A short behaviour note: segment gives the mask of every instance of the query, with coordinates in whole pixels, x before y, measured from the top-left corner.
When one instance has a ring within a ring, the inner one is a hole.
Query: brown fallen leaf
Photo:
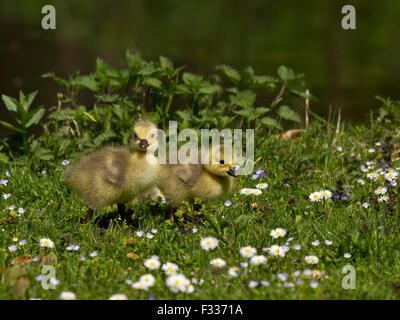
[[[279,134],[275,135],[276,140],[277,139],[282,138],[287,141],[288,140],[294,136],[304,131],[305,130],[297,129],[291,129],[282,134]]]
[[[126,256],[129,258],[134,259],[138,259],[139,257],[140,256],[134,253],[130,252],[129,254],[128,252]]]
[[[16,264],[25,265],[23,264],[28,263],[32,262],[32,258],[29,256],[19,256],[21,257],[17,257],[13,259],[11,263],[12,265]]]

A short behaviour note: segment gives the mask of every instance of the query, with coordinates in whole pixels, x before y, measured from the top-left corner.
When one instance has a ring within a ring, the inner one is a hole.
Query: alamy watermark
[[[254,165],[254,129],[246,129],[244,134],[243,129],[224,129],[220,131],[216,129],[200,129],[200,137],[197,130],[191,129],[187,129],[181,130],[178,135],[177,128],[178,126],[176,121],[170,121],[168,131],[169,142],[167,153],[166,133],[160,129],[153,129],[148,132],[146,139],[157,136],[158,142],[152,147],[148,148],[146,156],[149,163],[172,164],[221,164],[220,160],[221,152],[223,152],[224,163],[229,164],[236,164],[236,175],[247,175],[252,173]],[[242,154],[244,137],[245,139],[245,155]],[[178,148],[178,142],[185,142],[185,143]],[[157,156],[154,154],[158,149]]]
[[[342,278],[342,282],[341,284],[343,289],[347,289],[345,290],[352,289],[356,289],[356,273],[355,268],[351,265],[347,265],[343,267],[341,271],[342,274],[346,274],[347,275]]]

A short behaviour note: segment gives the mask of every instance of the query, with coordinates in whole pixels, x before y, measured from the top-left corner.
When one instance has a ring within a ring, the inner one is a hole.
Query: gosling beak
[[[237,177],[237,175],[236,171],[234,167],[230,167],[228,171],[227,172],[228,175],[235,177]]]
[[[140,139],[139,144],[138,144],[140,148],[144,149],[148,147],[149,145],[147,140],[145,139]]]

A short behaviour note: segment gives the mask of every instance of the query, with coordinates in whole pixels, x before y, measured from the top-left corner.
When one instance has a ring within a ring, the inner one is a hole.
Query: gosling
[[[153,161],[149,161],[146,157],[147,150],[154,152],[158,146],[156,127],[152,122],[145,120],[138,120],[133,127],[133,136],[131,143],[135,152],[130,152],[124,148],[120,147],[105,147],[91,154],[84,157],[74,164],[67,167],[64,177],[67,182],[83,201],[88,208],[85,219],[85,223],[89,222],[93,215],[94,211],[100,209],[117,204],[118,211],[124,221],[128,221],[130,217],[126,212],[125,205],[137,197],[155,186],[158,169],[158,163],[153,155]]]
[[[208,164],[170,164],[160,165],[158,188],[161,190],[170,209],[170,219],[173,220],[175,211],[180,204],[184,201],[192,201],[196,198],[200,198],[206,202],[211,202],[227,196],[233,187],[233,177],[237,176],[234,166],[234,161],[233,156],[225,162],[224,148],[221,147],[219,156],[212,163],[212,151],[209,152],[209,160]]]

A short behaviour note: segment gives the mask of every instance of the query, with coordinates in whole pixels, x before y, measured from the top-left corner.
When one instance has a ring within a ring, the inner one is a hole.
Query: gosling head
[[[133,132],[132,143],[134,150],[142,152],[147,152],[148,150],[153,151],[157,150],[158,144],[157,128],[155,124],[147,120],[138,120],[133,127]]]
[[[211,173],[215,175],[224,177],[228,176],[237,177],[237,174],[235,169],[235,165],[234,154],[232,150],[225,152],[223,147],[220,147],[219,155],[214,151],[217,149],[210,150],[209,155],[209,164],[204,164],[204,168]],[[214,153],[214,159],[212,158]]]

